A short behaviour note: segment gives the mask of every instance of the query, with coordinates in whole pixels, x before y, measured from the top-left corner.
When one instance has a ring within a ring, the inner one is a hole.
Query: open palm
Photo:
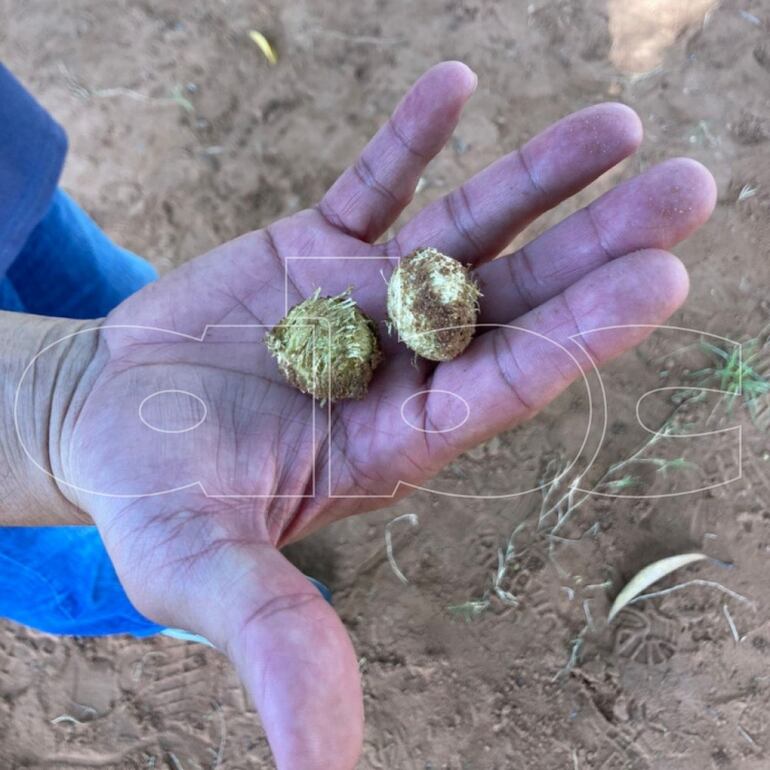
[[[691,160],[671,160],[616,188],[517,251],[494,259],[524,226],[632,153],[642,139],[636,114],[619,104],[592,106],[561,121],[418,214],[385,243],[377,242],[409,201],[424,167],[449,139],[476,79],[463,64],[447,61],[423,75],[361,155],[317,205],[229,243],[185,265],[128,299],[104,320],[88,375],[90,394],[67,425],[60,463],[65,493],[94,518],[131,600],[152,620],[204,634],[231,657],[259,708],[279,769],[353,768],[360,750],[363,716],[356,656],[340,620],[315,589],[277,549],[342,516],[382,506],[431,477],[465,449],[528,418],[563,390],[590,361],[600,364],[639,342],[646,332],[631,328],[580,336],[600,326],[661,323],[681,304],[687,293],[687,272],[667,250],[705,221],[714,205],[714,185],[707,171]],[[483,294],[480,332],[462,357],[437,366],[419,362],[379,323],[385,356],[364,399],[322,407],[286,384],[263,344],[263,333],[318,286],[327,295],[353,287],[353,297],[374,320],[385,321],[385,279],[401,256],[428,245],[473,265]]]

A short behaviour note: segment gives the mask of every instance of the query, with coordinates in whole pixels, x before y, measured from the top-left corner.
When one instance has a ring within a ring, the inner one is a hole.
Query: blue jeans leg
[[[133,607],[121,585],[96,528],[80,527],[13,527],[0,530],[0,616],[54,634],[97,635],[126,633],[143,636],[160,632],[162,628],[144,617]],[[0,305],[1,309],[72,318],[94,318],[103,316],[128,296],[157,278],[154,268],[146,261],[113,243],[72,199],[62,191],[57,191],[47,213],[35,229],[0,285]]]
[[[104,316],[126,298],[157,278],[157,272],[147,261],[113,243],[84,211],[65,193],[59,189],[55,195],[47,214],[31,234],[22,252],[9,269],[7,277],[26,311],[33,314],[86,319]]]
[[[142,637],[165,630],[141,615],[130,603],[95,527],[65,527],[25,528],[0,528],[0,616],[53,634],[100,635],[127,633]],[[150,263],[113,243],[72,199],[62,191],[57,191],[49,210],[32,234],[0,285],[0,305],[2,309],[46,315],[84,319],[102,317],[130,295],[158,277]],[[332,595],[325,585],[310,578],[329,603]]]

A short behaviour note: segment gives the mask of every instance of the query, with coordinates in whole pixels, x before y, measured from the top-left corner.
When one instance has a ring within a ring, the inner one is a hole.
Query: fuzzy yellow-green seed
[[[434,361],[448,361],[462,353],[471,341],[478,312],[479,289],[468,270],[462,263],[431,248],[423,248],[415,251],[402,259],[389,280],[387,301],[388,315],[400,338],[409,348],[422,357]]]
[[[319,288],[313,295],[297,305],[266,335],[265,342],[286,379],[303,393],[309,394],[323,403],[327,400],[334,402],[346,399],[358,399],[364,396],[375,369],[382,357],[374,324],[358,307],[348,291],[333,297],[321,297]]]

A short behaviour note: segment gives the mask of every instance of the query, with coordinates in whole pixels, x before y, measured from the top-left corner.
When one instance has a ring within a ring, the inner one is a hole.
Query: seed
[[[279,368],[289,383],[324,403],[327,399],[332,402],[348,399],[361,399],[365,394],[374,371],[382,358],[374,322],[360,310],[348,291],[333,297],[320,297],[320,287],[313,295],[295,306],[265,337],[266,346],[276,360]]]
[[[464,351],[472,339],[478,312],[479,289],[466,266],[432,248],[421,248],[402,259],[389,280],[387,303],[389,317],[402,342],[419,355],[433,361],[446,361],[454,358]]]

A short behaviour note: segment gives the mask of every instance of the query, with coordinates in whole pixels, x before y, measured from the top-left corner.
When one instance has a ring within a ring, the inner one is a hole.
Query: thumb
[[[215,579],[209,584],[216,587],[215,606],[220,607],[224,617],[211,617],[203,624],[232,660],[260,715],[279,770],[353,770],[361,750],[363,726],[363,703],[358,665],[351,641],[339,617],[311,582],[273,547],[266,544],[230,555],[240,563],[221,564],[226,585]],[[232,575],[239,576],[234,584]]]

